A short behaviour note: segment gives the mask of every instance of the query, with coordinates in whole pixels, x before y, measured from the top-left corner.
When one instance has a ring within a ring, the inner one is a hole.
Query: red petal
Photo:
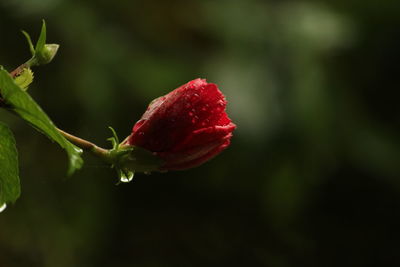
[[[226,139],[219,143],[219,145],[215,146],[207,152],[202,155],[198,155],[198,157],[191,159],[189,159],[183,162],[176,161],[176,162],[169,160],[169,163],[168,163],[162,167],[161,166],[161,170],[182,170],[192,168],[200,165],[211,159],[217,155],[223,150],[229,146],[230,142],[230,136]]]
[[[213,126],[206,128],[196,130],[191,134],[187,136],[184,140],[174,147],[172,151],[182,151],[194,147],[207,144],[212,142],[217,141],[222,139],[233,131],[236,127],[236,125],[232,123],[228,125],[222,126]]]
[[[155,100],[151,103],[139,122],[134,126],[132,135],[129,143],[133,145],[137,145],[148,149],[152,151],[164,151],[172,149],[184,138],[189,135],[195,130],[216,125],[227,125],[230,121],[224,110],[226,105],[224,97],[215,84],[209,84],[204,80],[200,79],[196,79],[182,86],[168,94]]]
[[[229,145],[232,134],[231,133],[236,127],[228,117],[225,111],[226,105],[226,101],[222,93],[215,84],[208,84],[204,79],[196,79],[185,84],[166,95],[151,102],[141,119],[134,125],[132,133],[127,139],[126,144],[139,146],[155,153],[165,160],[165,169],[183,169],[196,166],[213,157]]]

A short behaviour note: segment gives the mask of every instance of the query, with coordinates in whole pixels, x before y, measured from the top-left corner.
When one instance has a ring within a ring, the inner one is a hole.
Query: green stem
[[[85,151],[87,151],[93,154],[98,157],[103,159],[108,162],[109,160],[110,151],[106,149],[99,147],[93,143],[84,139],[81,138],[73,135],[62,130],[57,128],[58,131],[68,140],[72,143]]]

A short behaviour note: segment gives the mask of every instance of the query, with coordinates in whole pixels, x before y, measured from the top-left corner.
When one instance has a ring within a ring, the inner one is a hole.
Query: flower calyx
[[[108,152],[106,160],[117,172],[119,183],[123,182],[124,183],[132,181],[133,177],[136,172],[142,172],[146,174],[149,174],[154,171],[158,171],[159,168],[162,164],[161,160],[150,152],[144,149],[137,147],[133,146],[125,145],[119,142],[119,139],[115,131],[112,127],[109,127],[113,134],[113,137],[106,139],[112,143],[112,148]]]

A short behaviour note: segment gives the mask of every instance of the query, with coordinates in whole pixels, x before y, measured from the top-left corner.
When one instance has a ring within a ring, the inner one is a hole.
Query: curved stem
[[[99,147],[93,143],[84,139],[78,137],[57,128],[58,131],[68,140],[72,143],[85,151],[87,151],[107,161],[108,161],[109,157],[109,150]]]

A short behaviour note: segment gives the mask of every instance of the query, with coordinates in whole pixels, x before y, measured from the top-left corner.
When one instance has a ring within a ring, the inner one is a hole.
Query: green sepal
[[[47,32],[45,20],[42,20],[42,25],[40,34],[37,42],[35,47],[35,51],[36,53],[44,49],[44,47],[46,43],[46,38]]]
[[[159,157],[155,155],[151,152],[145,149],[135,146],[131,146],[121,145],[116,149],[110,150],[109,155],[112,160],[111,161],[114,167],[117,168],[138,172],[150,173],[154,171],[158,171],[163,162]]]
[[[35,49],[33,45],[32,41],[28,33],[27,32],[22,30],[23,35],[26,37],[28,43],[29,49],[33,57],[35,54]]]
[[[119,145],[119,139],[117,135],[115,130],[110,126],[108,127],[112,132],[113,136],[107,139],[107,140],[111,142],[112,144],[113,149],[117,149]]]

